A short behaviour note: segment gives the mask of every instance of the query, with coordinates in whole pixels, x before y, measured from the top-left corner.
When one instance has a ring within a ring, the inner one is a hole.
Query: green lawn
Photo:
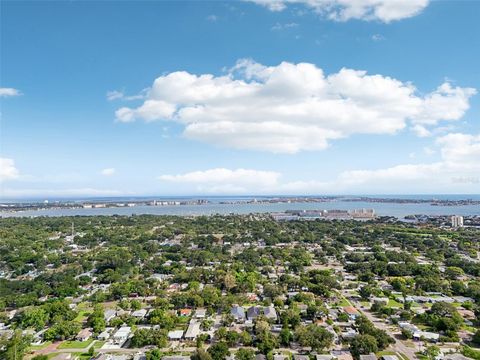
[[[386,351],[381,351],[376,354],[378,358],[379,357],[386,355],[396,355],[397,353],[393,351],[389,351],[385,350]]]
[[[93,345],[95,349],[101,348],[105,343],[105,341],[98,341],[98,340],[93,344],[95,345]]]
[[[75,353],[73,354],[78,357],[76,358],[79,360],[90,360],[91,358],[91,356],[86,353]]]
[[[91,308],[90,304],[87,302],[80,302],[82,303],[78,303],[77,308],[77,310],[86,310]]]
[[[349,306],[351,305],[349,301],[345,298],[343,296],[339,302],[338,301],[338,306],[343,307]]]
[[[90,339],[86,341],[65,341],[61,343],[58,347],[58,349],[79,349],[88,347],[94,340],[92,339]]]
[[[89,310],[80,310],[77,316],[77,317],[73,320],[77,322],[81,322],[85,321],[92,312]]]
[[[45,348],[51,344],[53,342],[49,341],[47,342],[46,342],[41,345],[30,345],[29,350],[34,351],[41,350]]]
[[[402,304],[399,302],[393,299],[389,299],[387,306],[387,307],[394,308],[403,308],[403,304]]]
[[[416,352],[416,354],[418,358],[418,359],[423,360],[428,360],[428,357],[419,352]]]
[[[395,355],[400,359],[404,360],[408,360],[408,357],[405,355],[401,353],[398,353],[394,351],[381,351],[376,354],[378,358],[385,355]]]

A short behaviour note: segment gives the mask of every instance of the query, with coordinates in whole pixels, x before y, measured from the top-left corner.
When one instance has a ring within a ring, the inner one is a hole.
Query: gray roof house
[[[104,314],[104,318],[107,323],[116,316],[116,311],[112,309],[107,309],[109,310],[105,310]]]
[[[360,355],[359,359],[362,360],[377,360],[377,356],[376,355],[372,353],[373,354],[364,355]]]
[[[264,314],[266,318],[272,320],[276,321],[277,319],[277,314],[275,309],[273,306],[269,306],[264,308]]]
[[[246,318],[245,311],[243,307],[236,305],[234,305],[231,310],[231,314],[234,318],[236,322],[244,322]]]
[[[257,306],[251,306],[247,311],[247,317],[249,320],[253,320],[257,318],[258,316],[262,315],[263,311],[262,311],[261,307]]]

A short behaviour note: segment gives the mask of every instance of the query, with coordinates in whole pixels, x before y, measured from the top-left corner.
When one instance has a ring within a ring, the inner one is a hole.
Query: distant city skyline
[[[299,0],[253,0],[233,2],[178,2],[124,1],[120,2],[8,1],[1,2],[0,145],[0,198],[43,198],[113,196],[390,194],[480,194],[480,71],[480,45],[479,2],[426,0],[361,2],[350,0],[315,1]]]

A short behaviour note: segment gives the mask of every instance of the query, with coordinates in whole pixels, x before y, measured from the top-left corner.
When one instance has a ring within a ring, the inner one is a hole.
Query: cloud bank
[[[415,16],[422,12],[429,4],[429,0],[246,0],[268,8],[270,11],[283,11],[290,5],[301,5],[328,19],[336,21],[346,21],[354,19],[368,21],[376,20],[386,23]]]
[[[203,192],[214,193],[244,193],[250,191],[254,188],[260,188],[265,189],[278,185],[279,173],[270,171],[262,171],[247,169],[240,169],[232,170],[224,168],[216,168],[203,171],[197,171],[176,175],[165,175],[159,176],[159,180],[175,183],[175,184],[182,183],[195,186],[196,190]]]
[[[338,72],[326,75],[322,69],[311,63],[294,63],[284,62],[276,66],[265,66],[248,59],[241,59],[226,75],[220,76],[209,74],[196,75],[183,71],[173,72],[156,78],[145,100],[139,107],[121,107],[116,112],[116,117],[119,122],[147,121],[174,121],[183,125],[185,137],[225,147],[283,153],[294,153],[305,150],[324,150],[332,140],[344,138],[354,134],[394,134],[410,125],[417,134],[424,136],[429,134],[429,129],[443,122],[460,120],[469,107],[469,98],[476,93],[476,89],[454,86],[446,81],[431,92],[424,95],[419,93],[413,84],[379,74],[369,75],[366,71],[343,68]]]
[[[191,191],[211,193],[248,194],[320,194],[331,193],[335,194],[344,193],[400,193],[411,192],[436,193],[474,193],[480,183],[480,135],[453,133],[437,138],[436,144],[439,148],[441,156],[439,161],[430,163],[408,164],[402,164],[383,169],[363,170],[353,170],[340,173],[337,178],[331,181],[303,180],[288,182],[281,181],[281,174],[276,172],[244,169],[232,170],[222,168],[191,172],[184,174],[159,176],[160,180],[170,182],[188,184]]]

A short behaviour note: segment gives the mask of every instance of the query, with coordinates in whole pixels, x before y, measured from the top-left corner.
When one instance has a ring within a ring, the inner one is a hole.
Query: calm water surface
[[[377,214],[393,216],[401,218],[407,215],[417,214],[434,215],[480,215],[480,205],[454,206],[432,206],[429,204],[408,204],[386,203],[356,202],[337,200],[337,201],[317,203],[285,203],[263,204],[221,204],[217,202],[204,205],[151,206],[141,206],[117,208],[75,209],[57,209],[35,210],[11,213],[5,212],[0,212],[0,216],[7,217],[55,216],[74,216],[81,215],[85,216],[96,215],[124,215],[141,214],[164,215],[178,215],[182,216],[195,215],[226,214],[232,213],[241,214],[275,212],[281,212],[286,210],[335,209],[340,209],[347,210],[365,208],[374,208]]]

